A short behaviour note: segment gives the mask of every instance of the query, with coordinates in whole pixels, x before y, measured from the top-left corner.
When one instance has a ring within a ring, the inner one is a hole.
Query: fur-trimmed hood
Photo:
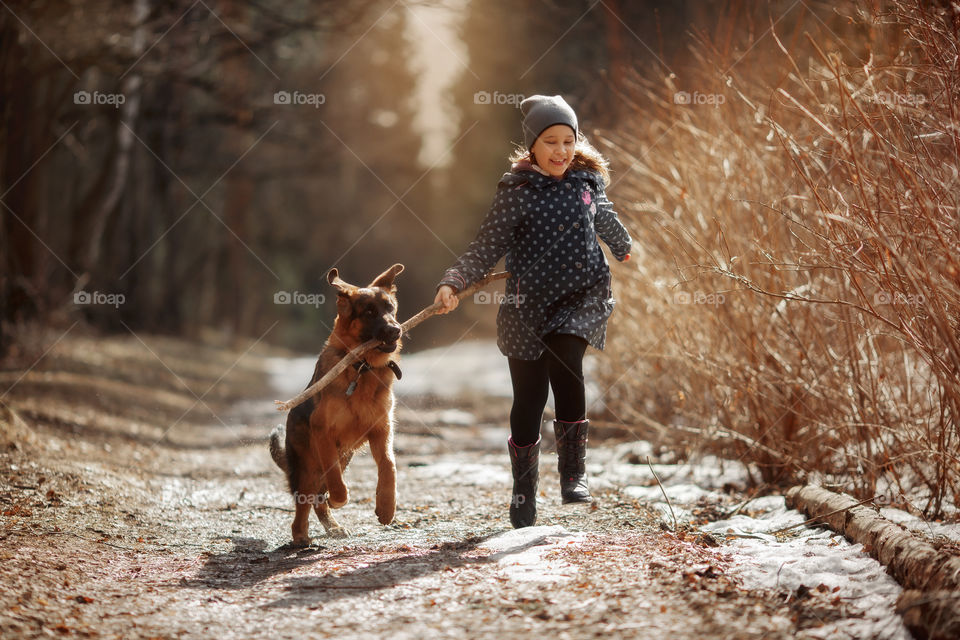
[[[604,190],[604,183],[602,177],[595,171],[588,169],[584,163],[574,163],[561,178],[556,178],[548,174],[528,160],[522,160],[512,164],[509,172],[503,174],[498,184],[498,188],[512,188],[527,183],[539,189],[553,185],[561,180],[569,178],[580,178],[591,182],[596,189]]]

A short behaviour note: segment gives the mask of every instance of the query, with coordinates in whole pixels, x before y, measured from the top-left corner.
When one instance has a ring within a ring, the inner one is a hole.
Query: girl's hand
[[[459,303],[459,300],[456,295],[456,291],[448,285],[441,285],[438,290],[434,303],[439,303],[443,305],[441,309],[437,311],[440,314],[445,314],[456,309]]]

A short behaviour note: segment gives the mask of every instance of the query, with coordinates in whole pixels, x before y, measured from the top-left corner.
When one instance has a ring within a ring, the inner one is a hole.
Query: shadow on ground
[[[233,590],[249,588],[275,577],[308,568],[311,574],[291,576],[283,587],[285,595],[263,606],[268,608],[313,607],[347,597],[365,595],[438,572],[467,566],[489,564],[494,558],[469,556],[486,537],[475,537],[464,541],[439,544],[428,550],[416,550],[403,546],[398,549],[386,549],[378,554],[391,556],[368,563],[354,561],[352,567],[341,573],[346,560],[373,553],[369,548],[349,548],[327,549],[322,545],[299,549],[284,545],[273,550],[267,550],[267,542],[257,538],[232,538],[234,548],[229,552],[210,555],[194,578],[182,581],[182,586],[189,588],[219,590]]]

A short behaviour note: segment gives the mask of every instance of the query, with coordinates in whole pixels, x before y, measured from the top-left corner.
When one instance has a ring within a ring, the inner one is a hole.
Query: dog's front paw
[[[388,525],[394,520],[395,509],[392,505],[388,507],[378,507],[374,510],[379,522],[383,525]]]
[[[342,527],[338,526],[337,527],[333,527],[327,531],[328,537],[332,538],[341,539],[346,538],[350,536],[350,531]]]

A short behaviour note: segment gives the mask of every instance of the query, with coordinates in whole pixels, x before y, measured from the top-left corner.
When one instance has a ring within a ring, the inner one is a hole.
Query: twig
[[[647,464],[658,484],[669,508],[674,524],[674,532],[678,531],[678,524],[672,505],[660,480],[653,468],[648,455],[647,457]]]
[[[770,535],[774,535],[788,531],[792,529],[814,523],[819,520],[853,508],[875,500],[877,496],[873,496],[849,506],[834,510],[828,513],[818,515],[808,519],[800,523],[769,532]]]
[[[279,400],[275,401],[277,411],[289,411],[307,399],[319,392],[348,367],[362,358],[364,354],[382,343],[380,340],[372,339],[354,348],[315,383],[290,400],[284,402]],[[437,302],[425,308],[402,324],[400,329],[405,333],[436,313],[443,307]],[[461,299],[484,287],[492,282],[509,277],[509,272],[497,272],[489,275],[467,288],[456,294],[457,298]]]

